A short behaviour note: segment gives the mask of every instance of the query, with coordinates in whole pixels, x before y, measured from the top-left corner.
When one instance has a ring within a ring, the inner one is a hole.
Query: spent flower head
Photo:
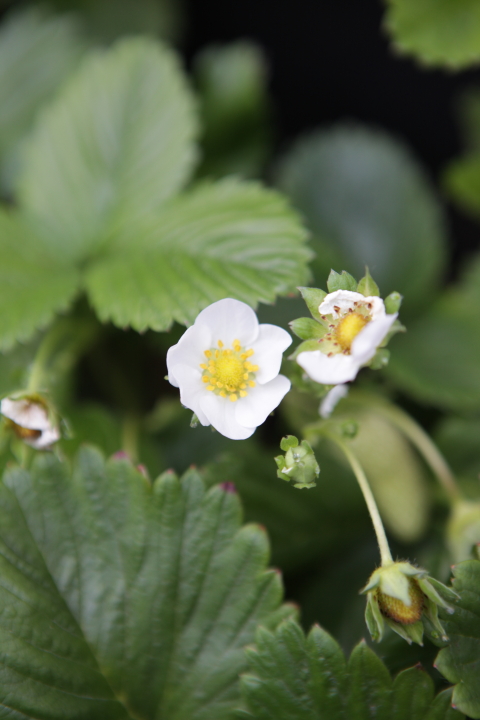
[[[365,587],[361,592],[367,595],[366,622],[373,639],[378,642],[382,639],[386,625],[410,643],[415,642],[422,646],[424,629],[428,630],[431,636],[444,641],[448,639],[438,616],[438,606],[450,613],[454,612],[452,605],[458,598],[455,592],[438,581],[428,576],[428,572],[405,561],[399,561],[386,564],[374,571]]]
[[[331,291],[327,294],[319,290],[302,288],[302,293],[313,316],[313,320],[302,318],[291,323],[292,330],[304,340],[295,354],[297,362],[313,381],[327,385],[339,385],[353,380],[362,366],[372,363],[376,357],[375,366],[381,367],[388,359],[387,352],[379,349],[384,345],[389,333],[401,327],[392,328],[398,316],[396,311],[386,312],[399,305],[400,296],[395,293],[396,303],[391,296],[387,309],[385,303],[378,295],[378,288],[369,273],[357,284],[353,277],[344,272],[340,275],[332,272],[328,285]]]
[[[44,396],[37,393],[18,393],[14,396],[3,398],[0,404],[0,412],[4,417],[7,428],[11,430],[28,445],[38,450],[50,449],[51,445],[60,439],[60,433],[54,411]]]
[[[205,426],[211,425],[222,434],[231,439],[245,439],[251,436],[255,430],[279,404],[290,388],[290,381],[279,373],[284,350],[292,343],[290,335],[284,329],[268,324],[259,324],[255,312],[246,304],[234,299],[224,299],[212,304],[199,314],[193,326],[186,331],[177,344],[171,347],[167,354],[168,379],[173,386],[179,387],[182,404],[193,411],[201,424]]]
[[[296,436],[286,436],[281,440],[280,447],[286,454],[275,457],[275,461],[277,465],[277,476],[286,481],[294,480],[294,487],[299,489],[316,487],[315,481],[321,471],[317,461],[313,450],[309,443],[304,439],[300,444]]]

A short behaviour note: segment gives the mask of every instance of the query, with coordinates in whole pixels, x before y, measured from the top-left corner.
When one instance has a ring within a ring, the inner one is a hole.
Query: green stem
[[[364,497],[376,535],[381,557],[381,566],[390,565],[393,561],[385,531],[378,508],[365,473],[360,463],[355,455],[344,441],[334,433],[327,432],[323,431],[323,434],[336,444],[343,452],[351,466]]]
[[[48,364],[57,346],[59,335],[62,330],[58,323],[54,323],[44,336],[39,346],[31,369],[27,388],[27,392],[31,394],[35,393],[43,389],[42,386],[47,369]]]
[[[395,406],[379,403],[376,409],[394,424],[412,443],[417,449],[431,469],[446,492],[451,500],[457,501],[461,495],[452,472],[445,459],[429,436],[415,420],[402,410]]]

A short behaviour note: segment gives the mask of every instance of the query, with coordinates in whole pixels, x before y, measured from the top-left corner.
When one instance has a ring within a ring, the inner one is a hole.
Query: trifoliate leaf
[[[111,242],[103,257],[93,264],[87,275],[87,290],[101,320],[110,320],[121,327],[130,326],[139,331],[147,329],[166,330],[175,320],[184,324],[192,323],[200,310],[213,302],[226,297],[237,298],[254,306],[259,301],[272,302],[277,294],[290,293],[308,277],[307,263],[311,253],[304,245],[306,233],[296,215],[281,196],[254,183],[228,180],[214,184],[204,184],[173,201],[141,225],[126,226]]]
[[[449,708],[450,691],[446,691],[433,698],[433,680],[418,666],[401,672],[393,681],[381,659],[362,641],[353,651],[348,664],[338,643],[326,632],[316,625],[306,637],[296,622],[287,619],[274,633],[264,629],[257,630],[256,646],[248,650],[249,672],[242,677],[242,688],[246,709],[241,717],[263,720],[461,720],[464,715]]]
[[[407,54],[412,55],[424,65],[441,66],[458,70],[480,61],[480,6],[477,0],[421,0],[387,0],[387,12],[385,22],[397,49]]]
[[[72,720],[160,718],[171,720],[226,720],[238,704],[238,674],[246,669],[243,647],[251,642],[258,623],[272,628],[293,610],[280,604],[282,591],[278,572],[265,570],[269,550],[264,531],[254,526],[241,526],[240,504],[229,483],[206,492],[199,474],[190,471],[181,481],[170,471],[152,485],[127,461],[112,460],[105,464],[98,451],[83,449],[72,471],[52,455],[38,456],[31,473],[18,468],[9,470],[0,489],[0,511],[2,640],[0,694],[17,718],[68,718]]]
[[[29,8],[9,16],[0,31],[0,153],[11,152],[15,144],[29,128],[36,114],[45,101],[50,99],[52,95],[76,65],[83,50],[83,43],[80,38],[76,22],[73,16],[49,16],[38,8]]]
[[[442,210],[426,176],[408,150],[400,143],[386,134],[356,125],[343,125],[326,131],[317,132],[297,143],[280,166],[279,184],[301,211],[314,235],[313,247],[318,253],[313,265],[316,282],[323,283],[328,268],[324,267],[323,256],[335,254],[334,267],[343,267],[356,277],[362,277],[366,264],[370,267],[383,294],[396,290],[405,295],[406,308],[423,306],[426,297],[436,289],[440,281],[445,257],[446,234]]]
[[[15,214],[0,210],[0,350],[8,350],[16,341],[25,341],[37,330],[47,325],[53,318],[56,312],[66,309],[78,291],[79,279],[77,270],[53,258],[51,253],[47,252],[28,226]]]
[[[435,666],[450,682],[456,683],[453,692],[453,705],[473,719],[480,719],[480,688],[479,684],[480,670],[480,560],[470,560],[453,567],[453,588],[460,596],[452,616],[442,612],[442,620],[451,643],[437,655]]]
[[[175,55],[156,41],[138,38],[119,41],[111,50],[91,52],[54,102],[45,110],[25,150],[24,171],[19,181],[19,198],[48,243],[59,255],[80,261],[97,249],[111,232],[128,221],[141,218],[177,192],[189,177],[196,154],[193,140],[196,124],[192,98]]]

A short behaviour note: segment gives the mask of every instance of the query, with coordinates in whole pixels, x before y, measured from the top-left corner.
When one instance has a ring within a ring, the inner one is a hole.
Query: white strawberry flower
[[[60,432],[50,419],[47,406],[41,398],[25,396],[17,399],[5,397],[0,404],[0,412],[6,418],[8,423],[13,430],[25,443],[38,450],[48,449],[54,443],[60,439]]]
[[[319,350],[300,352],[297,358],[298,363],[314,381],[328,385],[339,385],[353,380],[362,366],[370,361],[390,330],[398,314],[387,314],[383,300],[375,296],[366,296],[356,291],[338,290],[327,295],[319,306],[319,312],[323,320],[328,321],[328,331],[324,337],[319,340]]]
[[[225,299],[214,303],[200,313],[193,324],[167,353],[168,379],[173,386],[179,387],[181,403],[194,412],[203,426],[211,425],[222,434],[231,439],[245,439],[251,436],[255,430],[279,404],[290,388],[290,381],[279,373],[283,352],[292,342],[290,335],[284,329],[268,324],[259,324],[255,312],[246,304],[234,299]]]

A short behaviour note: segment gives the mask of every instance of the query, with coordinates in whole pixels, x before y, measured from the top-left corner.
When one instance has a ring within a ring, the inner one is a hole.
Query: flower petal
[[[175,369],[177,364],[187,365],[198,370],[200,363],[204,363],[206,360],[204,352],[212,346],[212,337],[210,329],[203,325],[198,326],[195,324],[186,330],[180,339],[178,343],[170,347],[167,353],[167,369],[169,382],[175,387],[179,387],[179,381],[177,377]]]
[[[202,410],[210,423],[218,432],[227,437],[234,440],[242,440],[248,438],[254,433],[256,426],[252,427],[246,427],[239,423],[236,417],[235,408],[236,403],[232,403],[229,399],[218,396],[212,393],[202,394],[200,401]]]
[[[13,400],[9,398],[5,398],[1,401],[0,410],[3,415],[22,427],[41,431],[51,429],[51,424],[46,409],[38,403],[29,401],[28,399],[23,399]]]
[[[277,326],[268,324],[261,324],[259,328],[258,336],[253,345],[254,353],[251,361],[259,366],[259,370],[256,374],[256,381],[261,384],[269,382],[279,374],[283,353],[292,343],[292,339],[288,332]]]
[[[203,325],[209,328],[212,334],[212,345],[216,345],[217,341],[221,340],[227,347],[231,346],[234,340],[238,339],[243,346],[250,346],[257,338],[259,326],[257,316],[250,306],[238,300],[227,298],[214,303],[203,310],[195,320],[195,326]]]
[[[290,382],[284,375],[278,375],[274,379],[267,383],[262,385],[258,385],[249,391],[246,397],[240,399],[235,405],[236,418],[242,426],[252,427],[256,427],[263,423],[271,412],[278,406],[283,398],[289,390],[291,386]]]
[[[354,339],[351,346],[351,356],[355,358],[361,365],[373,358],[377,348],[386,336],[398,314],[390,314],[378,317],[370,321],[358,334]]]
[[[355,378],[362,363],[356,358],[351,355],[336,354],[329,357],[320,351],[312,351],[310,352],[303,352],[298,355],[297,360],[298,364],[304,369],[311,379],[317,382],[329,385],[333,385],[342,384],[350,381]]]
[[[180,390],[180,399],[182,404],[194,412],[203,426],[210,424],[201,407],[201,397],[208,393],[201,379],[202,374],[200,368],[197,369],[188,365],[178,363],[175,367],[175,378],[178,382]]]
[[[58,429],[54,427],[50,427],[47,429],[43,430],[38,438],[23,438],[24,442],[35,449],[40,450],[49,448],[53,443],[57,442],[60,438],[60,433]]]
[[[321,401],[319,408],[319,413],[322,418],[328,418],[330,416],[340,400],[348,395],[349,388],[347,384],[339,384],[332,388]]]
[[[334,318],[338,318],[342,314],[351,308],[354,309],[354,303],[366,300],[365,296],[358,292],[342,290],[338,290],[327,295],[319,306],[319,314],[331,314]],[[334,308],[337,307],[341,309],[339,314]]]

